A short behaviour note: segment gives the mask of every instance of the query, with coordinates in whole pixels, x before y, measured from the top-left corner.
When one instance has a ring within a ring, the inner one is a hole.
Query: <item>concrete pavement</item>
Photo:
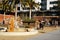
[[[26,39],[29,40],[60,40],[60,30],[58,30],[51,32],[47,33],[37,36],[36,36],[32,38]]]
[[[30,35],[34,35],[38,34],[38,31],[36,30],[28,32],[0,32],[0,35],[5,36],[25,36]]]

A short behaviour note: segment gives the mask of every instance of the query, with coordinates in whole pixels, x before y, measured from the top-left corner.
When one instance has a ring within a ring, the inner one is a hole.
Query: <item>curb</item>
[[[5,36],[21,36],[30,35],[34,35],[38,33],[38,30],[33,30],[35,31],[27,32],[0,32],[0,35]]]

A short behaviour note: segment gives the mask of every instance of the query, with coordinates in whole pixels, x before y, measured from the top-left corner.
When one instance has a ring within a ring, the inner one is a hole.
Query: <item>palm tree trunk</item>
[[[5,20],[5,11],[4,13],[4,22]]]
[[[15,15],[15,26],[17,29],[17,5],[16,3]]]
[[[32,11],[30,7],[30,9],[29,17],[31,20],[31,13]]]
[[[15,11],[16,9],[15,14],[15,20],[17,20],[17,5],[16,3],[16,7]]]

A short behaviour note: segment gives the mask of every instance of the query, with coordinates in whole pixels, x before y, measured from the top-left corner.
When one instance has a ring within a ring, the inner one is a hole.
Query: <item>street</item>
[[[29,40],[60,40],[60,30],[58,30],[51,32],[47,33],[37,36],[36,36],[32,38],[26,39]]]

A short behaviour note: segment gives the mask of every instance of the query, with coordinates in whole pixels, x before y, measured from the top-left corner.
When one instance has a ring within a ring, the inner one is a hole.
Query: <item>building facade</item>
[[[47,10],[54,10],[56,9],[52,7],[58,6],[58,0],[47,0]]]
[[[55,6],[58,6],[57,2],[58,4],[58,0],[33,0],[34,2],[40,4],[40,10],[53,10],[54,5]]]
[[[32,0],[36,3],[40,5],[39,6],[38,8],[34,6],[33,5],[32,12],[40,11],[38,12],[44,11],[44,12],[47,11],[51,11],[51,15],[51,16],[60,14],[58,13],[56,14],[55,12],[57,9],[56,5],[57,7],[58,5],[58,0]],[[19,5],[18,3],[18,12],[22,11],[23,12],[29,12],[30,10],[29,6],[26,6],[24,7],[21,2]],[[50,14],[50,13],[48,14],[49,16]],[[38,13],[36,14],[39,15]]]

